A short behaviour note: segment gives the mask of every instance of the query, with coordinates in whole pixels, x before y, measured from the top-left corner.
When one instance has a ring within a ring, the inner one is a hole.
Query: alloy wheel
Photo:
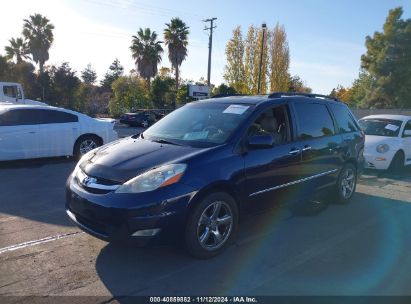
[[[347,168],[343,174],[343,175],[341,179],[341,186],[340,184],[341,190],[341,194],[343,198],[347,199],[351,197],[354,191],[355,185],[355,174],[352,168]]]
[[[87,139],[81,142],[79,150],[81,155],[83,155],[92,150],[96,148],[97,148],[97,144],[94,140],[90,139]]]
[[[232,211],[230,207],[226,202],[220,201],[216,201],[209,205],[202,213],[199,219],[197,229],[197,237],[200,244],[204,249],[211,251],[215,250],[223,246],[228,239],[231,233],[233,225],[233,215]]]

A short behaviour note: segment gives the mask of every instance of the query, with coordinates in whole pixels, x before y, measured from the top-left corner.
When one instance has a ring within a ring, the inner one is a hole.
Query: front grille
[[[76,175],[76,180],[78,185],[82,188],[91,193],[96,194],[106,194],[110,192],[115,190],[119,185],[119,183],[114,181],[87,175],[83,170],[79,169]],[[87,180],[91,181],[93,182],[88,183],[82,181]]]

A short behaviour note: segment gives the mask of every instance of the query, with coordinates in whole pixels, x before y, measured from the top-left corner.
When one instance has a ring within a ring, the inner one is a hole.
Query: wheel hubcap
[[[197,237],[202,247],[208,250],[215,250],[219,248],[226,242],[229,237],[231,233],[233,222],[232,215],[232,211],[230,207],[226,202],[220,201],[216,201],[207,207],[203,212],[198,222],[197,233]]]
[[[341,180],[341,193],[344,198],[349,198],[353,193],[355,185],[355,176],[354,171],[350,168],[348,169],[346,169]]]
[[[86,140],[84,140],[80,145],[80,154],[83,155],[92,150],[96,148],[97,146],[96,142],[90,139]]]

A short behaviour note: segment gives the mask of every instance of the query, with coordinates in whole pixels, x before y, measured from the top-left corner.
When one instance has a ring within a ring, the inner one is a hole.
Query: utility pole
[[[262,25],[262,33],[261,50],[259,66],[258,84],[258,86],[257,94],[259,95],[260,94],[261,80],[261,75],[262,63],[264,52],[264,47],[265,33],[266,25],[264,22]]]
[[[211,61],[212,45],[213,29],[216,28],[213,23],[217,18],[214,17],[209,19],[203,20],[203,22],[210,22],[210,27],[205,27],[204,31],[205,30],[210,30],[209,37],[209,45],[208,64],[207,83],[209,89],[210,90],[211,90],[210,84],[211,70]],[[209,94],[210,94],[210,92],[209,90]]]

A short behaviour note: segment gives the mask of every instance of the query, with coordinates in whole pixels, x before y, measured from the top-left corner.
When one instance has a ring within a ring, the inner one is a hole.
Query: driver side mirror
[[[269,148],[273,147],[274,143],[274,140],[272,136],[270,135],[255,135],[248,139],[248,146],[258,148]]]
[[[411,130],[404,130],[403,137],[411,137]]]

